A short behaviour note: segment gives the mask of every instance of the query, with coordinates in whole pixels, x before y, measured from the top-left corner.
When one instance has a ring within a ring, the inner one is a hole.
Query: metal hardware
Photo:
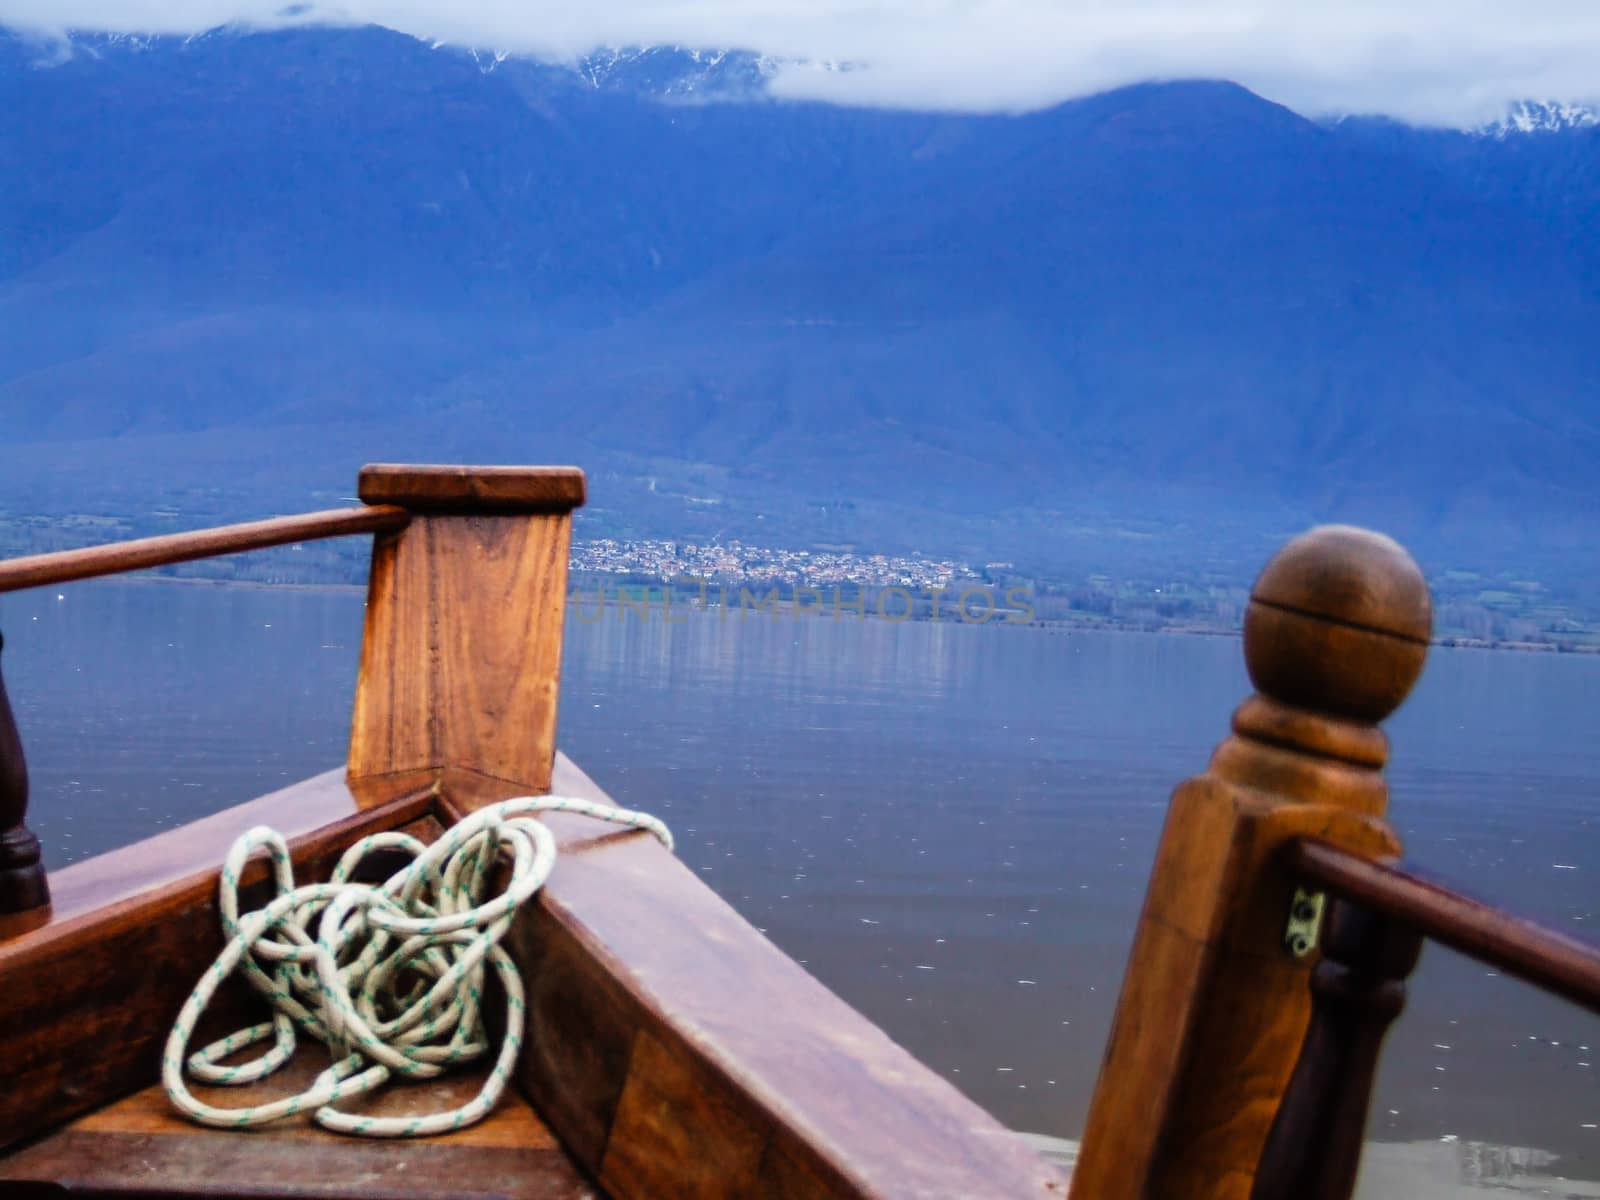
[[[1319,891],[1309,891],[1302,887],[1296,887],[1290,907],[1284,938],[1284,945],[1295,958],[1305,958],[1316,948],[1322,916],[1326,900],[1326,893]]]

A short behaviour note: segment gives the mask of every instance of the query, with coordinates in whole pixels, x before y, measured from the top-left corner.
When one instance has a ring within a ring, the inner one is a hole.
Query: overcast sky
[[[787,59],[851,63],[850,72],[789,66],[773,82],[778,93],[850,103],[973,109],[1028,109],[1140,79],[1192,77],[1230,78],[1308,115],[1380,112],[1423,123],[1466,125],[1494,118],[1514,99],[1600,102],[1600,0],[986,0],[314,0],[289,17],[281,0],[0,0],[0,24],[52,31],[68,28],[149,32],[195,32],[228,23],[375,22],[410,34],[480,48],[566,59],[601,46],[670,44],[706,48],[744,48]]]

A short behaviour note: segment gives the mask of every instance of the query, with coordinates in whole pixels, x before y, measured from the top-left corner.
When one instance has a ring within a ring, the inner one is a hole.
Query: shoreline
[[[974,627],[1017,627],[1050,634],[1075,633],[1138,634],[1168,636],[1240,638],[1242,629],[1191,625],[1150,626],[1115,622],[1090,623],[1066,620],[1009,621],[998,615],[986,621],[932,619],[920,616],[886,617],[869,612],[856,614],[854,619],[892,624],[943,624]],[[366,594],[365,583],[278,583],[136,573],[105,578],[117,584],[165,585],[249,591],[280,591],[327,595]],[[1451,635],[1430,640],[1430,649],[1473,650],[1509,653],[1586,656],[1600,656],[1600,646],[1479,639]],[[794,622],[820,619],[824,614],[814,611],[803,617],[793,612],[793,601],[779,601],[775,610],[757,610],[757,615]],[[701,613],[737,611],[720,605],[703,606],[687,601],[680,611]],[[582,599],[593,605],[594,595],[579,589],[567,592],[566,601],[576,611]],[[617,596],[606,596],[603,604],[608,612],[624,605]],[[642,617],[647,621],[662,620],[653,604]],[[638,614],[637,601],[629,601],[629,608]],[[670,623],[676,624],[682,618],[674,617]]]
[[[101,577],[97,582],[127,583],[141,585],[175,585],[246,591],[289,591],[303,593],[350,594],[366,594],[366,584],[320,583],[272,583],[259,581],[215,579],[202,577],[163,576],[144,573],[130,573],[121,575]]]

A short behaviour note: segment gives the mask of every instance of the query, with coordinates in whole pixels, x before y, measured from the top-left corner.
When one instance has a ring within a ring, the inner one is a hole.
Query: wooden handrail
[[[1405,1002],[1404,982],[1426,937],[1592,1010],[1600,1013],[1600,949],[1517,917],[1411,872],[1392,859],[1364,857],[1312,837],[1300,837],[1282,847],[1285,866],[1301,886],[1332,893],[1322,933],[1322,959],[1312,973],[1313,1018],[1255,1174],[1250,1200],[1347,1200],[1353,1191],[1380,1045],[1385,1032]]]
[[[1600,948],[1508,913],[1410,871],[1398,863],[1363,858],[1315,839],[1301,838],[1290,844],[1287,853],[1290,870],[1297,876],[1339,896],[1408,926],[1426,937],[1600,1014]]]
[[[91,578],[275,546],[347,535],[390,532],[404,528],[412,519],[408,509],[391,505],[369,505],[265,520],[0,561],[0,593]],[[49,893],[37,838],[26,826],[28,790],[25,755],[0,681],[0,939],[19,934],[49,915]]]
[[[127,572],[287,544],[350,535],[393,531],[404,527],[412,518],[408,510],[391,504],[329,510],[18,558],[0,562],[0,593]]]

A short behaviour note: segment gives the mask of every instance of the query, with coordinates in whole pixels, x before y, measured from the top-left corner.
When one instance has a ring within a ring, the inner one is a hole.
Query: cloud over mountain
[[[221,25],[375,24],[424,38],[551,59],[570,59],[604,46],[655,45],[747,49],[778,61],[770,86],[777,95],[870,106],[981,111],[1028,110],[1132,82],[1193,77],[1233,79],[1304,114],[1379,113],[1421,124],[1468,126],[1501,117],[1509,104],[1526,99],[1600,101],[1600,8],[1590,0],[1416,0],[1404,5],[1375,0],[963,0],[616,0],[584,5],[542,0],[163,0],[0,0],[0,24],[51,34],[70,29],[141,33],[195,33]]]

